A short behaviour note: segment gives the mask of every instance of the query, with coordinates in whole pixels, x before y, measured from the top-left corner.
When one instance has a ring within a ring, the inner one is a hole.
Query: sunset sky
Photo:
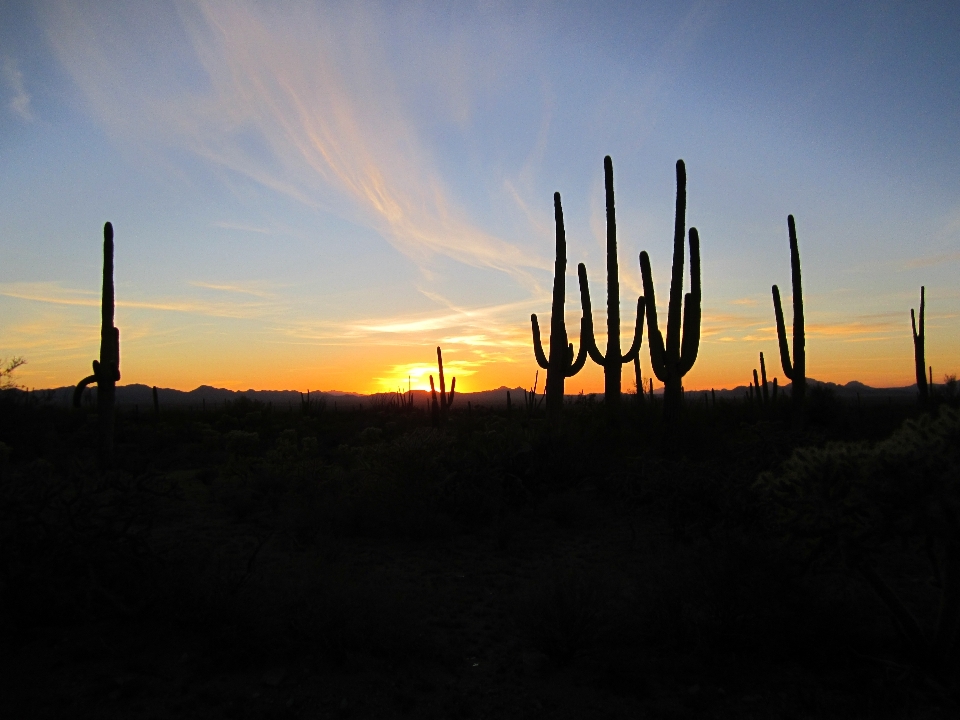
[[[575,264],[587,264],[598,332],[606,328],[603,156],[614,159],[624,344],[629,346],[640,283],[638,252],[650,253],[662,323],[669,291],[676,159],[685,159],[688,178],[688,224],[699,228],[702,252],[703,332],[698,361],[683,383],[689,389],[745,385],[762,350],[781,383],[770,285],[791,295],[787,214],[796,216],[805,291],[808,376],[821,380],[897,387],[914,383],[909,313],[927,286],[927,359],[937,379],[960,370],[960,13],[955,3],[770,2],[548,3],[43,2],[0,1],[0,357],[25,356],[18,381],[37,388],[76,384],[98,353],[102,226],[111,220],[116,232],[116,288],[122,381],[188,390],[203,384],[229,388],[376,391],[426,387],[438,344],[460,391],[532,385],[536,369],[528,316],[535,311],[548,334],[554,249],[553,192],[562,194],[568,240],[567,327],[577,348],[580,310]],[[602,391],[602,370],[592,363],[566,384],[567,393]],[[641,365],[650,376],[646,336]]]

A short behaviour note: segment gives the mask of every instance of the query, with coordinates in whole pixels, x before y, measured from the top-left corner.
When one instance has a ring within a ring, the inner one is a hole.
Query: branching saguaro
[[[600,353],[595,340],[588,280],[585,266],[581,263],[578,268],[583,314],[581,343],[586,345],[590,358],[604,369],[605,387],[605,403],[608,414],[608,419],[615,422],[617,418],[621,391],[622,365],[633,361],[638,355],[641,345],[645,301],[643,296],[638,297],[635,333],[631,347],[626,354],[621,354],[620,331],[620,307],[618,261],[612,161],[607,155],[604,160],[607,232],[607,347],[605,355]]]
[[[75,388],[73,399],[74,406],[79,407],[84,389],[90,384],[95,383],[98,389],[97,396],[99,443],[99,454],[102,467],[107,468],[113,464],[114,446],[115,387],[120,378],[119,330],[114,326],[115,300],[113,271],[114,267],[114,253],[113,230],[111,223],[107,222],[104,226],[101,319],[101,340],[99,361],[93,360],[93,374],[80,381]]]
[[[575,360],[573,346],[568,340],[564,318],[565,292],[565,277],[567,264],[565,231],[560,193],[554,193],[554,199],[556,230],[556,252],[551,319],[549,358],[544,354],[537,315],[531,315],[534,352],[539,366],[547,371],[546,390],[546,401],[548,417],[555,418],[559,415],[563,405],[565,378],[575,376],[584,366],[586,359],[586,348],[584,342],[584,321],[581,319],[581,337],[579,353]]]
[[[793,296],[793,363],[787,341],[784,318],[778,286],[773,284],[772,289],[782,367],[786,376],[792,382],[791,391],[795,422],[801,422],[806,383],[805,366],[805,338],[800,259],[794,217],[788,215],[788,229],[790,246]]]
[[[921,405],[927,404],[929,393],[926,371],[925,356],[925,337],[924,324],[925,302],[925,287],[921,285],[921,295],[919,311],[919,332],[916,315],[911,307],[911,319],[917,386]]]
[[[437,351],[440,392],[439,401],[438,399],[433,377],[434,376],[430,375],[431,398],[431,406],[433,421],[435,425],[442,425],[446,423],[449,415],[449,410],[453,403],[454,399],[456,378],[454,377],[452,381],[449,395],[446,394],[446,390],[443,367],[441,349],[438,345]]]
[[[653,372],[664,385],[664,417],[671,421],[679,415],[683,394],[682,379],[694,365],[699,350],[701,311],[701,282],[699,240],[698,231],[692,226],[689,231],[690,273],[690,293],[683,294],[684,246],[686,199],[686,177],[684,161],[678,160],[676,166],[677,187],[673,260],[666,339],[665,344],[658,323],[654,287],[649,257],[645,250],[639,256],[647,314],[648,341]]]

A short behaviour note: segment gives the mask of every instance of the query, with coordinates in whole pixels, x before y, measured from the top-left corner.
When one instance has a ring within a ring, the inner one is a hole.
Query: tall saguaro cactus
[[[648,340],[652,367],[655,375],[664,385],[664,414],[667,419],[673,419],[679,414],[682,398],[682,379],[694,365],[699,351],[701,310],[701,282],[699,240],[698,231],[692,226],[689,231],[690,271],[690,293],[683,294],[684,243],[686,202],[686,176],[684,160],[678,160],[676,166],[677,186],[673,262],[667,325],[667,335],[665,343],[658,324],[655,295],[649,256],[644,250],[639,257],[647,308]]]
[[[620,331],[620,306],[618,261],[612,161],[607,155],[604,160],[607,232],[607,343],[606,354],[601,354],[596,344],[594,333],[591,302],[586,267],[581,263],[578,267],[578,271],[583,311],[582,340],[591,359],[604,368],[605,388],[605,403],[610,421],[615,421],[619,405],[623,364],[632,362],[638,355],[642,341],[642,329],[645,303],[643,295],[638,298],[636,326],[632,345],[626,354],[621,354]]]
[[[435,420],[435,424],[445,424],[449,414],[449,410],[453,403],[454,399],[456,377],[452,380],[449,397],[446,393],[446,388],[442,360],[441,348],[438,346],[437,351],[440,391],[440,397],[438,402],[433,376],[429,376],[432,400],[432,410]]]
[[[583,336],[584,321],[581,319],[581,340],[579,353],[574,361],[573,344],[569,344],[564,319],[565,291],[565,277],[567,261],[565,231],[560,193],[556,192],[554,196],[556,231],[556,253],[551,318],[549,358],[544,355],[537,314],[531,315],[534,352],[539,366],[547,371],[546,390],[546,401],[548,417],[554,418],[560,413],[563,403],[565,378],[574,376],[582,369],[586,360],[586,349]]]
[[[929,394],[926,371],[925,356],[925,338],[924,323],[925,301],[925,287],[922,285],[919,312],[919,331],[914,309],[911,307],[911,321],[914,350],[917,385],[921,404],[926,404]]]
[[[805,362],[805,338],[800,259],[794,217],[788,215],[788,229],[790,246],[793,296],[793,360],[792,364],[786,335],[784,319],[778,285],[771,286],[777,326],[781,363],[786,377],[791,380],[791,391],[795,422],[800,422],[806,387]]]
[[[75,388],[73,400],[75,407],[79,407],[82,394],[87,385],[95,382],[98,388],[97,397],[99,436],[99,449],[101,464],[107,468],[113,463],[113,445],[116,383],[120,378],[119,330],[114,326],[115,301],[113,272],[114,254],[113,229],[111,223],[107,222],[104,226],[101,320],[101,340],[99,361],[93,360],[93,374],[81,380]]]

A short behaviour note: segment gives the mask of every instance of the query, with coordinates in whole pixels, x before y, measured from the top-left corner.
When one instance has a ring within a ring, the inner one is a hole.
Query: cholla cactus
[[[79,407],[82,394],[87,385],[96,382],[98,389],[97,398],[100,452],[101,464],[106,467],[112,466],[116,383],[120,378],[119,330],[114,326],[115,301],[113,272],[114,254],[113,229],[111,223],[107,222],[104,226],[101,321],[101,335],[100,360],[93,360],[93,374],[80,381],[74,390],[73,403],[75,407]]]

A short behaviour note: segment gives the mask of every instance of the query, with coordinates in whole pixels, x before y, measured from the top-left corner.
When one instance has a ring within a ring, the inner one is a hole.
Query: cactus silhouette
[[[925,339],[924,324],[925,302],[925,287],[922,285],[919,312],[919,331],[916,317],[913,308],[911,308],[911,320],[917,385],[921,405],[927,403],[929,393],[926,373],[925,354]]]
[[[674,419],[679,413],[683,395],[682,380],[695,363],[699,349],[701,310],[701,284],[699,238],[696,228],[691,227],[689,231],[690,271],[691,292],[683,294],[684,237],[686,204],[686,177],[684,161],[678,160],[676,166],[677,188],[673,261],[668,314],[666,344],[659,329],[652,273],[648,254],[644,251],[639,256],[647,313],[648,340],[652,367],[655,375],[664,385],[664,414],[667,419]]]
[[[762,385],[762,400],[765,405],[769,403],[769,389],[765,365],[765,361],[763,353],[761,351],[759,355],[760,359],[760,365]]]
[[[80,407],[80,400],[87,385],[96,382],[98,389],[97,397],[99,444],[99,453],[102,466],[107,467],[112,466],[115,405],[115,391],[116,383],[120,378],[119,330],[114,326],[115,301],[113,272],[114,254],[113,229],[111,223],[107,222],[104,226],[102,285],[100,359],[92,361],[93,374],[80,381],[74,390],[73,403],[75,407]]]
[[[621,354],[620,333],[620,307],[618,262],[612,162],[610,156],[605,156],[604,162],[607,232],[607,350],[605,355],[600,353],[595,340],[588,280],[585,266],[581,263],[578,268],[583,313],[582,330],[582,344],[586,345],[588,354],[593,361],[604,368],[605,402],[609,421],[613,422],[617,420],[621,388],[622,364],[631,363],[638,354],[642,341],[642,331],[645,303],[643,295],[638,298],[636,326],[632,345],[626,354]]]
[[[786,336],[785,325],[778,285],[772,285],[772,291],[777,327],[781,362],[785,375],[792,382],[791,391],[795,423],[801,422],[806,383],[805,366],[805,344],[804,321],[800,262],[794,216],[788,215],[788,229],[790,246],[793,295],[793,363],[792,363]]]
[[[453,403],[454,399],[456,378],[452,380],[449,397],[446,393],[446,389],[443,368],[441,348],[438,345],[437,351],[440,391],[440,396],[438,400],[433,377],[431,374],[430,378],[430,382],[432,402],[432,413],[434,424],[445,424],[449,414],[449,410]]]
[[[546,400],[548,417],[555,418],[560,413],[563,403],[565,378],[575,376],[584,366],[586,358],[586,349],[584,343],[584,321],[581,319],[581,338],[579,354],[574,361],[573,345],[569,344],[564,320],[566,259],[566,244],[564,222],[560,194],[555,192],[554,200],[556,231],[556,254],[551,317],[549,358],[544,355],[537,314],[531,315],[534,352],[539,366],[547,371],[546,390]]]

